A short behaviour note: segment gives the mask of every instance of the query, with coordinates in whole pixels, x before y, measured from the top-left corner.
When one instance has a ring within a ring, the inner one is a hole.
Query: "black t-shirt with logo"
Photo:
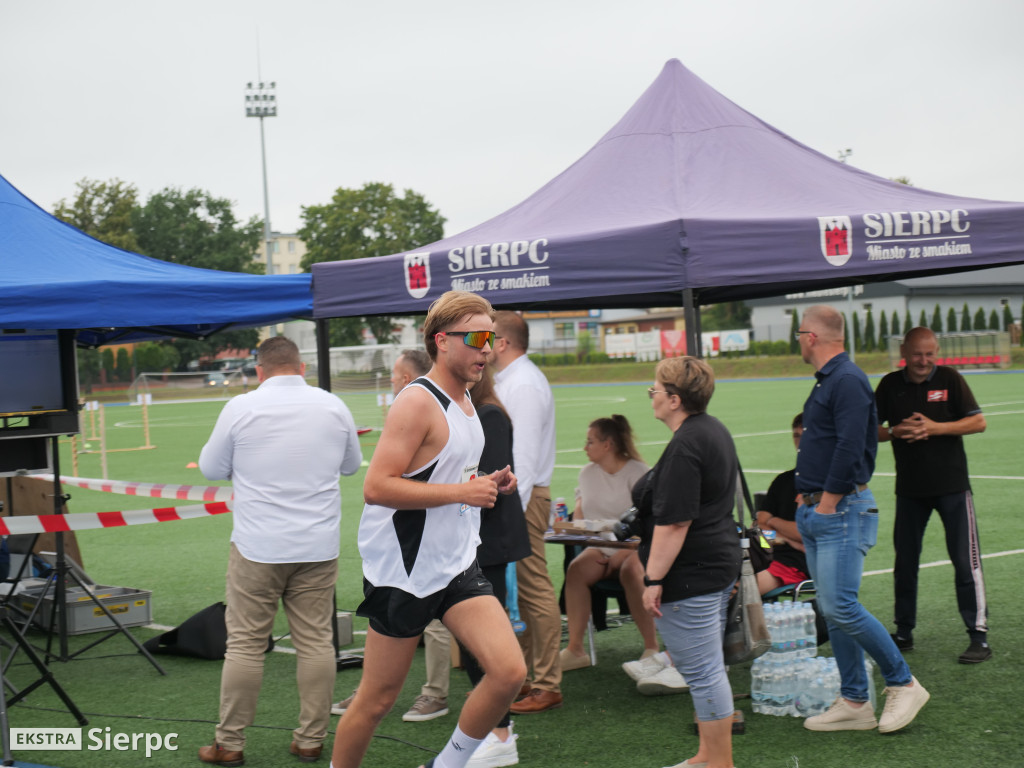
[[[951,422],[982,412],[963,377],[954,368],[937,365],[925,381],[915,384],[907,378],[905,371],[895,371],[882,378],[875,392],[879,424],[897,425],[917,411],[935,422]],[[891,440],[896,464],[896,495],[921,498],[962,492],[970,489],[967,462],[962,436],[929,436],[927,440],[911,442],[897,438]]]
[[[683,546],[663,581],[662,602],[668,603],[725,589],[738,578],[741,558],[736,522],[733,517],[738,461],[732,438],[719,420],[705,413],[689,416],[674,434],[657,464],[634,488],[634,497],[640,513],[641,531],[640,558],[646,567],[655,524],[664,525],[692,521]],[[637,494],[638,489],[646,482],[646,493]]]

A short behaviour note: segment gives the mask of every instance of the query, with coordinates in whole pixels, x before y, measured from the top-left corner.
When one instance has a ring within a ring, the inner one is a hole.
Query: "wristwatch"
[[[663,582],[663,579],[649,579],[645,573],[643,578],[643,582],[645,586],[662,586]]]

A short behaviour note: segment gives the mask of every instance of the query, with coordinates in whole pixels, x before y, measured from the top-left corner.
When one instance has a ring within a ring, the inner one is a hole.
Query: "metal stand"
[[[119,633],[124,635],[161,675],[167,674],[151,655],[96,596],[91,586],[85,584],[68,564],[65,555],[63,532],[57,531],[55,535],[56,561],[47,583],[25,622],[26,628],[37,614],[52,586],[53,600],[49,626],[50,634],[46,644],[45,659],[47,663],[52,659],[63,662],[71,660]],[[69,653],[68,641],[67,586],[69,577],[115,625],[113,629],[93,642],[73,653]],[[63,515],[63,504],[71,497],[61,494],[58,437],[54,435],[52,439],[54,487],[54,514]],[[59,642],[59,653],[52,653],[55,626]]]
[[[20,647],[40,673],[40,677],[30,685],[18,691],[7,681],[6,675],[0,672],[0,735],[3,751],[2,766],[13,766],[14,762],[10,747],[10,732],[7,711],[8,705],[14,704],[42,685],[48,684],[81,726],[87,725],[88,721],[72,700],[56,680],[53,674],[26,640],[18,627],[10,617],[6,606],[0,606],[0,625],[10,633],[13,643],[0,639],[2,643],[11,649],[11,657]],[[9,700],[6,696],[7,687],[15,693]],[[3,671],[8,667],[4,664]]]

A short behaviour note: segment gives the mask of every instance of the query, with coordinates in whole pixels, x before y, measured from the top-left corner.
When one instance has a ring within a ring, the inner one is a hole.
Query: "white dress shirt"
[[[256,390],[233,398],[224,406],[212,433],[200,455],[199,466],[204,476],[211,480],[232,479],[234,493],[232,541],[247,560],[266,563],[320,562],[336,558],[339,552],[341,501],[338,475],[352,475],[359,469],[362,459],[356,428],[350,410],[337,396],[307,384],[300,375],[280,375],[267,378]]]
[[[511,419],[513,426],[513,454],[518,487],[524,510],[528,507],[533,487],[550,487],[555,461],[555,415],[552,391],[546,378],[537,366],[524,354],[494,374],[495,390]]]

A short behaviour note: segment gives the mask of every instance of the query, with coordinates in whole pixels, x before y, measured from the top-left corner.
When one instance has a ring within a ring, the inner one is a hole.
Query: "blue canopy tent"
[[[170,336],[202,338],[223,330],[267,325],[295,318],[310,318],[312,314],[310,275],[253,275],[195,268],[154,259],[106,245],[46,213],[0,175],[0,328],[77,329],[79,345],[90,346]]]
[[[699,305],[1024,262],[1024,204],[957,197],[892,182],[835,161],[793,140],[719,94],[673,59],[623,118],[577,162],[517,206],[467,231],[411,251],[377,258],[313,265],[314,318],[384,314],[420,314],[444,291],[463,288],[479,293],[501,308],[535,309],[685,306],[689,349],[699,349]]]

